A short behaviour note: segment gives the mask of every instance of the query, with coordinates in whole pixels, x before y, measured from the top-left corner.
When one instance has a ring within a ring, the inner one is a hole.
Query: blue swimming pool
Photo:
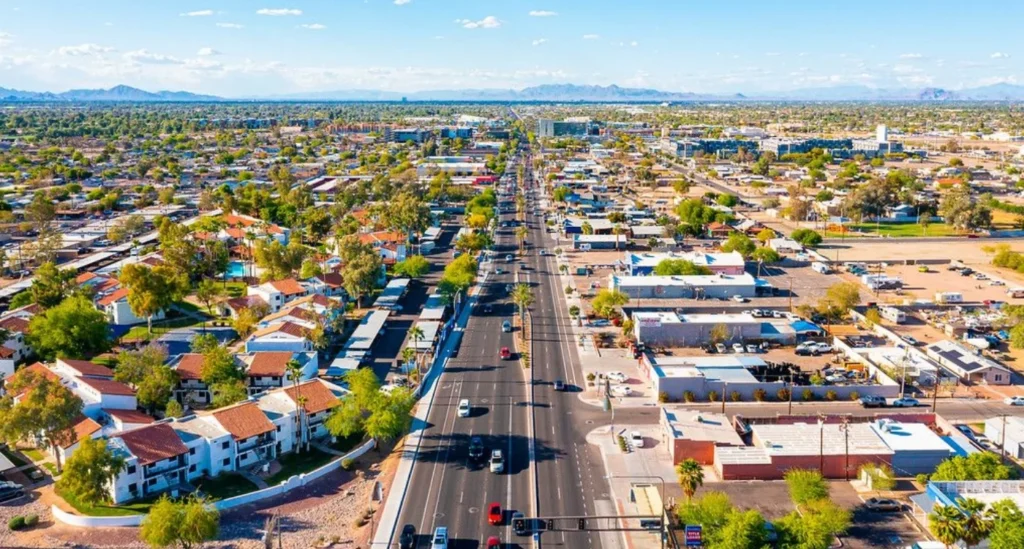
[[[230,261],[226,273],[228,277],[237,278],[243,277],[247,275],[247,269],[245,263],[240,261]]]

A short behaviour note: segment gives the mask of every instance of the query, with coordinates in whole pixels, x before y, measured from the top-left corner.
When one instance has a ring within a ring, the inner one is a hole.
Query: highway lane
[[[499,350],[503,345],[513,349],[513,334],[501,332],[501,322],[512,318],[514,308],[508,301],[505,286],[513,281],[512,273],[497,275],[492,272],[482,288],[478,304],[463,334],[458,356],[450,359],[439,379],[424,438],[420,448],[393,542],[397,545],[397,537],[404,524],[414,524],[419,535],[417,547],[429,547],[430,535],[437,526],[448,526],[452,549],[482,547],[488,536],[497,535],[506,543],[515,541],[507,520],[501,527],[487,524],[486,507],[492,500],[501,503],[504,509],[520,510],[527,515],[533,515],[528,450],[528,389],[517,361],[500,359]],[[491,473],[486,462],[472,463],[468,456],[468,445],[472,435],[483,437],[488,457],[492,449],[499,448],[505,453],[506,471],[500,475]],[[504,264],[504,255],[515,250],[512,232],[504,229],[497,236],[495,256],[501,260],[496,264],[509,272],[514,264]],[[471,417],[457,417],[458,402],[465,397],[473,406]],[[488,303],[494,308],[490,314],[482,312]],[[498,217],[502,222],[512,217],[506,215]]]

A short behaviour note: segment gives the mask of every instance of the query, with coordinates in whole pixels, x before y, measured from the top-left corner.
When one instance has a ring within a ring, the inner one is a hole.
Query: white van
[[[813,262],[811,266],[812,269],[821,274],[829,274],[832,272],[830,266],[824,263],[820,262]]]
[[[963,295],[958,292],[937,292],[935,295],[935,302],[942,304],[959,303],[963,303]]]

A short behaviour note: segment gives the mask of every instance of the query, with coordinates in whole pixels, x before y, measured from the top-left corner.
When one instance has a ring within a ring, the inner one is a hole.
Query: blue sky
[[[418,90],[472,88],[518,88],[545,83],[612,84],[680,91],[746,94],[811,87],[862,85],[881,88],[934,86],[954,89],[998,83],[1024,83],[1024,42],[1017,27],[1024,18],[1024,2],[976,0],[968,4],[946,0],[921,3],[898,0],[847,2],[824,0],[734,0],[728,3],[688,0],[435,0],[224,1],[94,0],[86,5],[80,0],[0,0],[0,87],[56,91],[127,84],[148,89],[178,89],[229,96],[252,96],[348,89]]]

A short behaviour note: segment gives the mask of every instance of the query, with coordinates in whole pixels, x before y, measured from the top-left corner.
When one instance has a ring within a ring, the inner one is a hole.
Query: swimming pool
[[[240,278],[248,275],[245,263],[240,261],[232,261],[228,263],[228,267],[226,271],[226,276],[234,278]]]

